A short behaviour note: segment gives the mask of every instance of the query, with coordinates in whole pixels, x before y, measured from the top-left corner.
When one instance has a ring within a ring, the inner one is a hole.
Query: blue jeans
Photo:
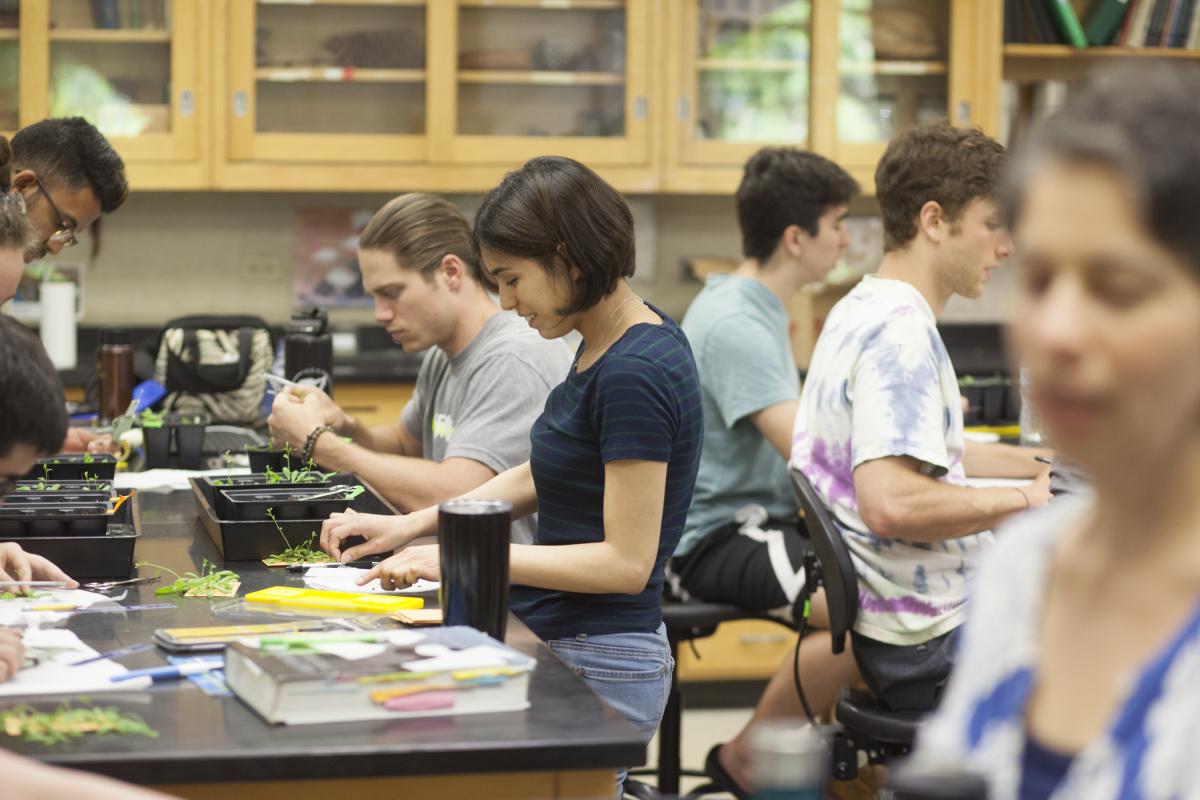
[[[609,705],[628,720],[648,742],[657,729],[667,702],[674,665],[666,635],[665,625],[661,625],[655,633],[627,633],[588,635],[551,640],[547,642],[552,651],[578,674]],[[626,773],[625,769],[618,772],[618,798]]]

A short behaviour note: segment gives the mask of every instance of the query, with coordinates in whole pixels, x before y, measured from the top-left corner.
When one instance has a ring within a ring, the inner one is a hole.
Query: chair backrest
[[[858,609],[858,578],[848,549],[842,536],[812,485],[800,471],[793,467],[790,472],[797,499],[804,514],[808,533],[819,561],[826,595],[834,653],[842,653],[846,636],[854,624]]]

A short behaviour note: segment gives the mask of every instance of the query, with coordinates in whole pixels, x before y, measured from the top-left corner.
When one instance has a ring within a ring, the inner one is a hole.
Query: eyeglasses
[[[57,219],[58,229],[46,240],[46,244],[55,243],[67,248],[77,245],[78,241],[73,226],[68,225],[63,216],[39,177],[35,177],[36,184],[44,197],[45,197]]]

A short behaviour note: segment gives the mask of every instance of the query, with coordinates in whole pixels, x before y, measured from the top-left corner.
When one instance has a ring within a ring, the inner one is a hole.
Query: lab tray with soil
[[[212,486],[205,478],[190,478],[202,524],[226,561],[260,560],[281,552],[285,537],[289,546],[309,541],[314,533],[319,535],[322,524],[329,514],[349,508],[360,513],[393,515],[398,512],[370,485],[350,472],[329,476],[328,486],[274,484],[267,488],[233,488],[223,485]],[[240,493],[270,496],[253,499],[245,498],[245,505],[234,511],[236,496]],[[224,497],[229,513],[223,516],[217,514],[214,501],[216,497]],[[308,498],[341,486],[343,494],[315,499]],[[319,514],[302,519],[292,517],[292,513]],[[363,540],[353,536],[348,542],[348,546]],[[265,513],[269,507],[275,520]],[[233,514],[243,514],[242,518],[235,518]],[[362,492],[354,491],[361,485]]]
[[[279,489],[297,488],[312,489],[322,488],[328,491],[332,486],[331,479],[339,474],[335,472],[326,473],[313,470],[289,473],[289,476],[301,478],[301,480],[293,481],[286,480],[279,472],[271,472],[232,476],[205,476],[199,480],[199,486],[218,519],[234,519],[224,490]]]
[[[62,453],[38,461],[25,477],[26,481],[42,478],[47,481],[96,480],[111,481],[115,475],[117,461],[113,455],[107,454],[73,453]]]
[[[140,509],[136,490],[115,497],[110,491],[108,495],[94,492],[79,496],[72,502],[62,502],[62,495],[33,491],[10,495],[13,500],[0,507],[0,541],[18,542],[25,551],[46,557],[76,579],[127,577],[132,571],[134,546],[140,533]]]

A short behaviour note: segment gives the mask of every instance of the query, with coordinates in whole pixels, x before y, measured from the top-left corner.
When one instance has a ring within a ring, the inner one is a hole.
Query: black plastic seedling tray
[[[4,497],[4,507],[61,505],[80,506],[90,506],[97,505],[107,509],[110,495],[98,493],[35,492],[27,493],[12,493]]]
[[[106,534],[109,515],[104,505],[6,505],[0,508],[0,536],[18,538],[52,536],[102,536]]]
[[[233,519],[224,490],[277,489],[313,489],[322,488],[327,491],[332,485],[329,480],[299,483],[279,482],[271,483],[266,473],[253,473],[252,474],[227,477],[219,476],[207,476],[200,479],[199,486],[205,497],[213,508],[215,516],[220,519]]]
[[[14,490],[8,497],[20,496],[28,493],[49,494],[53,493],[74,495],[79,494],[85,494],[106,497],[112,495],[112,481],[107,479],[91,481],[83,480],[55,480],[45,481],[40,480],[21,480],[17,482]]]
[[[28,552],[43,556],[62,568],[68,575],[80,580],[96,578],[128,577],[132,570],[135,544],[141,533],[139,498],[134,491],[131,497],[107,518],[105,531],[99,535],[75,535],[62,532],[63,519],[54,520],[55,525],[60,526],[55,535],[12,536],[0,532],[0,541],[16,541]]]
[[[164,416],[161,426],[142,426],[147,468],[160,468],[198,469],[203,466],[202,447],[206,429],[210,421],[209,415],[204,413],[169,413]]]
[[[273,522],[264,515],[261,519],[245,520],[222,519],[215,514],[212,499],[214,487],[206,486],[201,478],[190,478],[202,524],[226,561],[245,561],[260,560],[280,552],[287,546]],[[332,477],[331,483],[339,485],[362,485],[365,491],[352,501],[340,501],[334,510],[338,511],[350,508],[360,513],[395,515],[397,510],[369,485],[350,472]],[[288,544],[297,545],[309,540],[311,533],[319,534],[324,518],[300,520],[279,517],[279,507],[273,507]],[[362,541],[359,537],[350,537],[346,546],[351,546]],[[315,488],[306,484],[303,489],[308,490]]]
[[[220,495],[224,497],[229,519],[242,521],[268,519],[268,508],[280,520],[303,520],[326,519],[332,513],[344,510],[350,502],[345,496],[349,490],[339,486],[313,487],[309,486],[259,489],[221,490]],[[343,493],[330,495],[331,491],[340,491]]]
[[[302,466],[299,462],[299,454],[293,454],[282,449],[261,448],[247,447],[245,451],[249,460],[249,465],[252,473],[263,473],[269,468],[277,472],[283,469],[285,465],[291,468],[290,462],[294,459],[296,468]]]
[[[108,454],[63,453],[38,461],[25,477],[26,480],[35,480],[44,477],[49,481],[82,480],[87,476],[110,482],[115,476],[116,458]]]

